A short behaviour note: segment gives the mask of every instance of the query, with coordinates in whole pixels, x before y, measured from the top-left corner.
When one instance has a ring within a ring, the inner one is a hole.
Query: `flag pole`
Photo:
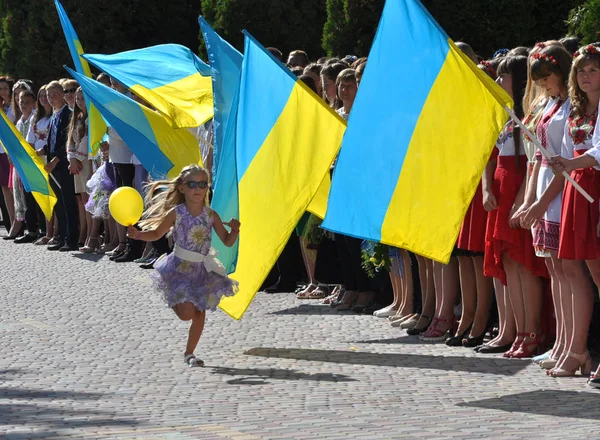
[[[52,178],[52,179],[60,190],[62,190],[62,188],[58,181],[57,180],[53,175],[51,172],[47,172],[48,176]]]
[[[552,157],[549,151],[543,147],[539,139],[526,127],[512,110],[507,105],[504,108],[510,116],[514,122],[518,125],[528,138],[531,139],[535,146],[548,161],[552,162]],[[574,188],[584,197],[592,204],[595,200],[568,174],[564,171],[561,172],[562,176],[571,183]]]

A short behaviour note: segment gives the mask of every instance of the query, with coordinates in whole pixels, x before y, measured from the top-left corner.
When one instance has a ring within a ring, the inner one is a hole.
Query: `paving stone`
[[[210,313],[197,354],[205,360],[207,368],[190,369],[182,363],[188,323],[180,322],[151,289],[147,273],[133,264],[116,264],[101,256],[50,252],[40,247],[0,241],[0,439],[141,439],[156,440],[221,439],[249,440],[272,439],[439,439],[589,438],[600,418],[597,392],[586,387],[584,378],[553,379],[529,362],[503,359],[441,344],[423,344],[388,325],[387,320],[350,313],[340,313],[314,301],[298,301],[293,294],[258,295],[243,319],[236,322],[221,312]]]

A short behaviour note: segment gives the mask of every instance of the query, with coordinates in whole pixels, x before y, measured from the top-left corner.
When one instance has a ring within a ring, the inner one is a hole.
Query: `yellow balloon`
[[[143,200],[138,191],[133,188],[124,186],[114,191],[109,198],[109,209],[111,214],[115,221],[124,226],[131,226],[136,224],[141,218],[144,208]]]

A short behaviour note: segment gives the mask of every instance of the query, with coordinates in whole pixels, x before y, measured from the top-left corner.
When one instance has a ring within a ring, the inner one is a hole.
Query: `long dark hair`
[[[36,107],[34,118],[32,122],[33,127],[34,126],[43,118],[51,116],[51,114],[48,114],[44,106],[41,104],[40,99],[42,95],[42,94],[46,94],[46,85],[43,85],[38,91]]]
[[[524,115],[523,105],[523,101],[527,84],[528,57],[524,56],[508,56],[503,59],[498,68],[498,75],[510,75],[512,80],[512,92],[514,103],[514,111],[519,119],[523,119]],[[513,123],[513,135],[515,146],[515,157],[518,166],[519,162],[521,140],[521,130],[519,126]]]

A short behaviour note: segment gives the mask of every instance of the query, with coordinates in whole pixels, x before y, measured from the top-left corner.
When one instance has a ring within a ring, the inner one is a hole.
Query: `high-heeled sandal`
[[[90,237],[86,242],[85,246],[82,247],[78,250],[83,253],[88,254],[96,252],[99,248],[99,241],[98,237]],[[94,244],[95,242],[95,246],[91,246],[92,241]]]
[[[526,335],[529,335],[526,333],[517,333],[517,337],[511,346],[511,348],[507,351],[503,353],[503,357],[507,358],[511,358],[513,355],[513,353],[517,351],[523,342],[524,339]]]
[[[519,347],[514,351],[510,357],[518,359],[528,358],[540,353],[539,352],[541,341],[541,337],[535,333],[525,333],[523,341]]]
[[[456,347],[462,346],[462,342],[464,337],[469,334],[471,328],[470,324],[467,329],[464,332],[459,334],[458,332],[452,337],[448,338],[445,342],[447,346]]]
[[[579,369],[582,375],[589,375],[591,371],[591,358],[588,351],[584,352],[586,353],[579,354],[569,351],[566,358],[570,357],[578,361],[579,365],[573,370],[568,370],[561,368],[555,368],[551,370],[547,371],[547,374],[553,377],[569,377],[574,376]]]
[[[421,340],[425,342],[438,342],[445,341],[449,336],[452,332],[455,321],[454,317],[450,319],[446,319],[434,318],[432,322],[426,332],[421,335]],[[445,323],[449,325],[449,326],[446,330],[442,330],[437,327],[441,323]]]
[[[563,350],[561,349],[562,345],[558,345],[555,349],[550,350],[547,358],[542,360],[536,363],[540,366],[540,368],[548,370],[553,369],[559,361],[561,357]],[[535,363],[535,357],[534,360]]]

